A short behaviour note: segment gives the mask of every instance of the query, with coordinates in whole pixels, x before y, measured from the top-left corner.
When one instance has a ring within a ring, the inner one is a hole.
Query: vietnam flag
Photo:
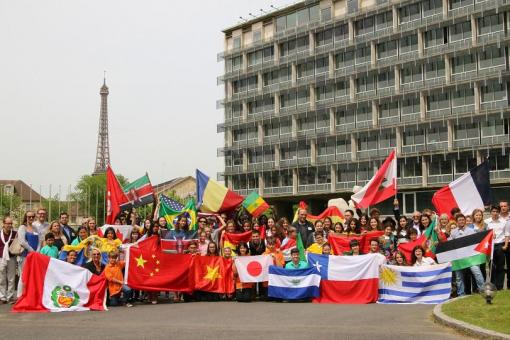
[[[189,284],[190,267],[192,259],[192,255],[176,254],[169,254],[162,251],[158,236],[152,236],[134,245],[130,246],[126,256],[125,282],[130,288],[148,291],[177,291],[188,292],[192,290]]]
[[[23,293],[13,307],[12,312],[62,312],[67,311],[106,310],[105,304],[106,300],[106,280],[104,276],[94,275],[88,270],[75,265],[34,252],[27,256],[21,279],[23,284]]]
[[[190,280],[193,284],[195,290],[219,293],[230,293],[234,292],[234,283],[232,265],[232,260],[217,256],[196,256],[193,258],[192,271],[192,276]]]

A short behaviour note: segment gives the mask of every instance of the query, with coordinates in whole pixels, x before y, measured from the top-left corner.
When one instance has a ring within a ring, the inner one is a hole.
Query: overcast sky
[[[109,103],[109,132],[112,169],[132,180],[148,172],[154,184],[182,176],[193,175],[196,167],[213,177],[223,169],[223,160],[216,157],[216,150],[223,144],[223,134],[216,134],[216,126],[221,120],[223,112],[214,105],[223,93],[216,81],[223,69],[216,56],[223,48],[222,29],[237,23],[240,15],[249,19],[249,13],[260,14],[260,9],[269,10],[271,4],[280,7],[290,1],[273,0],[241,1],[237,0],[180,1],[158,0],[137,1],[117,0],[0,0],[0,112],[2,136],[0,147],[0,179],[21,179],[46,193],[51,183],[53,188],[74,186],[81,175],[93,172],[96,152],[100,102],[99,89],[102,84],[103,70],[107,70],[107,84],[110,88]]]

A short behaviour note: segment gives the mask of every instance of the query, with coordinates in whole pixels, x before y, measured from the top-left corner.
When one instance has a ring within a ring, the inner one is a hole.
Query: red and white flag
[[[106,173],[107,191],[107,203],[106,220],[106,224],[114,224],[116,216],[118,215],[121,210],[120,206],[129,201],[118,181],[113,171],[109,165],[108,165]]]
[[[269,255],[260,255],[256,256],[239,256],[235,258],[235,265],[241,282],[246,283],[257,282],[261,282],[268,281],[268,274],[269,266],[273,264],[273,258]]]
[[[27,256],[21,279],[24,287],[22,296],[18,299],[12,310],[14,312],[62,312],[67,311],[106,310],[105,304],[106,300],[106,280],[104,276],[95,275],[86,269],[75,265],[34,252]]]
[[[366,208],[371,205],[374,205],[396,195],[397,191],[397,161],[396,152],[392,151],[388,157],[374,176],[361,190],[351,196],[352,201],[354,201],[359,208]]]
[[[133,230],[133,226],[131,225],[114,225],[106,224],[99,228],[98,229],[98,236],[101,237],[105,237],[104,234],[108,228],[113,228],[115,231],[117,238],[118,238],[124,243],[125,243],[129,242],[131,237],[131,233]]]

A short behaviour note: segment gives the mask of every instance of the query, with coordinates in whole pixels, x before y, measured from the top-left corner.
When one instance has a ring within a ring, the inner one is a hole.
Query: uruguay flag
[[[286,269],[274,266],[270,266],[269,271],[268,296],[287,300],[306,299],[320,296],[320,289],[319,289],[321,278],[315,267],[303,269]]]
[[[474,209],[480,209],[484,210],[484,206],[489,205],[491,201],[490,174],[488,161],[485,161],[449,184],[439,190],[433,195],[432,202],[439,214],[445,213],[449,216],[452,209],[458,207],[464,215],[470,215]]]
[[[451,292],[452,273],[451,266],[448,262],[447,264],[414,267],[402,266],[384,265],[381,271],[379,283],[379,298],[378,303],[390,304],[395,303],[418,304],[434,304],[441,303],[449,299]]]

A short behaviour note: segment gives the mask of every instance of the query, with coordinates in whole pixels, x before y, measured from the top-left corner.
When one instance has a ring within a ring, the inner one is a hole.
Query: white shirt
[[[435,265],[436,263],[432,258],[428,257],[422,257],[422,261],[420,262],[417,261],[414,265],[415,266],[422,266]]]
[[[495,221],[491,218],[485,220],[488,226],[489,231],[490,230],[494,230],[494,244],[504,243],[506,236],[510,236],[510,222],[508,222],[503,218],[501,218]]]

